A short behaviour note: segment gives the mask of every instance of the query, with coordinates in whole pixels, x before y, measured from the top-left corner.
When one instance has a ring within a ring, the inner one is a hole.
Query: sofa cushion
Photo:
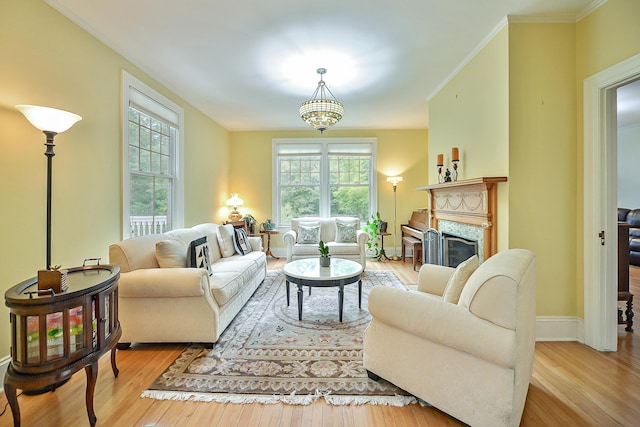
[[[234,227],[230,224],[226,224],[218,227],[217,230],[217,240],[223,257],[229,257],[235,255],[235,248],[233,243],[234,237]]]
[[[239,291],[242,287],[245,281],[243,277],[243,274],[237,271],[224,271],[220,272],[215,272],[210,278],[209,284],[213,297],[219,306],[223,306],[233,298]]]
[[[300,223],[298,227],[298,234],[297,243],[302,244],[318,244],[320,240],[320,224],[311,224],[307,225],[302,223]]]
[[[352,255],[359,254],[360,248],[357,243],[346,243],[328,242],[326,244],[329,248],[329,253],[333,255]],[[319,255],[318,251],[318,247],[316,245],[315,250],[315,254]]]
[[[201,232],[206,236],[209,245],[211,262],[214,263],[223,257],[222,256],[217,239],[217,232],[218,224],[210,223],[205,223],[194,226],[193,229],[199,230]]]
[[[356,243],[357,219],[350,220],[336,219],[336,243]]]
[[[618,222],[626,222],[626,220],[627,216],[630,211],[630,209],[624,208],[618,208],[617,210],[618,218]]]
[[[478,268],[479,264],[478,255],[474,255],[458,265],[448,281],[443,294],[443,300],[453,304],[457,304],[459,300],[463,288],[474,271]]]
[[[188,249],[188,266],[191,268],[201,268],[206,270],[211,275],[211,264],[209,252],[209,246],[207,237],[202,237],[191,242]]]
[[[155,253],[158,264],[161,268],[183,268],[187,266],[187,248],[182,241],[169,235],[167,239],[160,241],[155,244]]]
[[[627,216],[626,221],[628,223],[634,228],[640,228],[640,209],[634,209],[629,212]]]
[[[236,228],[234,231],[234,247],[237,254],[241,255],[245,255],[251,252],[252,248],[250,244],[247,236],[243,228]]]

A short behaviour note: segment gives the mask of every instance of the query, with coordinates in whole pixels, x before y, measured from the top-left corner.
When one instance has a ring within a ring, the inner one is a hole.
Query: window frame
[[[171,229],[182,228],[184,224],[184,109],[122,69],[122,81],[121,90],[122,94],[121,119],[122,138],[121,143],[122,165],[122,220],[121,231],[122,239],[131,238],[130,227],[130,204],[131,196],[130,192],[131,172],[129,165],[129,107],[131,106],[150,116],[166,121],[176,128],[176,138],[173,148],[173,164],[171,168],[173,172],[173,181],[171,203],[170,225]]]
[[[377,202],[377,138],[372,137],[364,138],[276,138],[272,139],[272,214],[279,230],[285,231],[290,229],[290,224],[282,223],[280,216],[280,183],[279,158],[283,151],[296,155],[296,149],[300,150],[299,155],[317,155],[321,156],[320,165],[320,217],[328,217],[330,213],[330,189],[329,158],[334,155],[341,156],[366,155],[371,157],[371,176],[369,200],[369,216],[378,211]]]

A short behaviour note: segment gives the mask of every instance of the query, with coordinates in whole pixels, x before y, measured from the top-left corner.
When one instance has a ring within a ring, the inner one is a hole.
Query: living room
[[[584,342],[583,323],[590,308],[585,306],[585,244],[585,168],[584,80],[640,54],[640,30],[636,24],[640,5],[634,0],[596,1],[588,12],[571,22],[522,22],[507,20],[484,40],[477,40],[479,49],[429,100],[429,128],[407,129],[341,129],[338,124],[320,137],[325,138],[377,138],[378,209],[387,220],[394,216],[394,192],[384,178],[401,172],[404,180],[398,188],[397,222],[405,222],[416,208],[427,206],[427,193],[414,188],[438,182],[434,158],[457,145],[463,153],[461,179],[489,176],[509,177],[499,188],[498,249],[527,248],[537,255],[537,311],[540,340]],[[184,226],[223,221],[228,213],[226,202],[232,192],[242,195],[244,208],[261,222],[272,216],[272,140],[278,138],[319,138],[316,130],[265,130],[229,131],[171,90],[171,82],[161,82],[41,0],[3,0],[0,22],[0,44],[5,60],[0,70],[0,141],[4,154],[1,165],[3,209],[0,229],[2,234],[0,288],[3,292],[43,268],[45,183],[46,175],[42,136],[13,106],[26,103],[56,107],[78,113],[84,117],[75,127],[57,137],[54,170],[53,262],[67,267],[81,264],[84,259],[98,257],[108,261],[108,247],[123,237],[122,193],[121,74],[124,70],[185,109],[184,165]],[[10,324],[0,322],[0,364],[6,369],[10,352]],[[167,366],[176,355],[176,349],[150,348],[155,364]],[[574,347],[555,349],[552,342],[543,344],[549,353],[556,351],[559,359],[573,357]],[[81,396],[85,378],[76,374],[71,385]],[[113,383],[112,378],[98,393],[107,400]],[[87,421],[80,401],[79,417],[70,419],[81,425]],[[275,237],[272,243],[275,252],[284,250],[283,242]],[[130,371],[141,369],[145,362],[140,359],[131,363]],[[0,416],[0,425],[9,425],[10,415]],[[1,306],[0,317],[8,319],[8,308]],[[140,374],[131,373],[131,381],[140,381]],[[132,353],[121,352],[124,361]]]

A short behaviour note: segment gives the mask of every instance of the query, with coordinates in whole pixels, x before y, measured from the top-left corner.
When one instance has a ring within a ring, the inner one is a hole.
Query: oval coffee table
[[[342,322],[342,318],[344,294],[344,286],[353,283],[358,282],[358,286],[359,308],[361,308],[362,286],[361,276],[363,271],[362,265],[356,262],[349,260],[336,258],[332,258],[330,267],[320,267],[319,262],[319,258],[309,258],[292,261],[286,264],[283,269],[285,275],[287,299],[287,307],[289,304],[290,281],[298,286],[297,296],[298,302],[298,315],[300,321],[302,319],[303,293],[302,286],[309,286],[309,293],[312,287],[338,287],[339,317],[339,321]]]

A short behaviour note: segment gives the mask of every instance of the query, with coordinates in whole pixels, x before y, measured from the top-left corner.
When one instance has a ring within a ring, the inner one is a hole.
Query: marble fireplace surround
[[[497,252],[497,183],[507,181],[507,177],[484,177],[417,187],[416,190],[423,190],[429,192],[430,204],[430,226],[438,231],[456,235],[478,242],[478,255],[481,262]]]

